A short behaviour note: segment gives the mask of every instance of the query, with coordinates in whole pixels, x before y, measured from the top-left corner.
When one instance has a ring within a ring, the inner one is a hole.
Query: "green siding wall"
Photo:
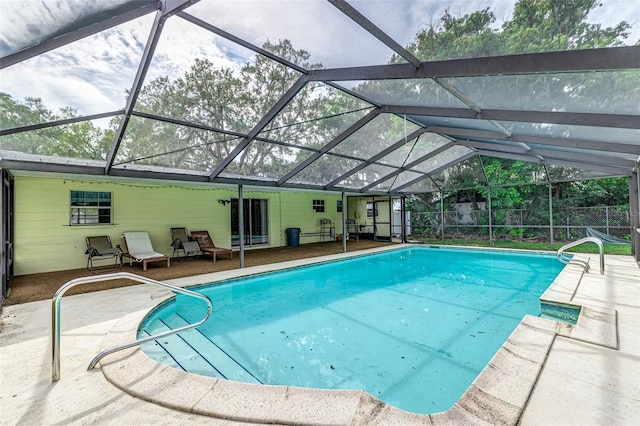
[[[285,235],[286,228],[300,228],[302,234],[319,233],[321,228],[320,219],[329,219],[333,221],[336,229],[336,234],[342,234],[342,213],[337,212],[336,203],[342,198],[338,195],[331,195],[308,193],[281,192],[283,211],[287,213],[283,215],[282,220],[281,232],[284,244],[286,244]],[[313,212],[313,200],[325,200],[325,212]],[[306,236],[302,235],[300,242],[303,243],[317,242],[322,240],[320,236]]]
[[[230,213],[230,204],[223,205],[217,201],[238,198],[236,189],[194,187],[163,184],[106,182],[87,179],[65,179],[17,176],[15,180],[15,275],[21,275],[51,271],[84,268],[86,264],[86,250],[85,237],[95,235],[109,235],[114,244],[123,244],[121,237],[126,231],[147,231],[156,251],[172,255],[170,228],[185,226],[190,230],[207,230],[218,246],[231,248]],[[336,201],[341,198],[339,194],[324,194],[300,192],[253,190],[245,188],[244,197],[267,199],[269,212],[270,246],[286,246],[285,228],[300,227],[303,233],[319,232],[321,218],[331,219],[336,224],[336,233],[341,234],[341,214],[336,211]],[[69,226],[70,190],[111,192],[114,225]],[[312,207],[313,199],[325,199],[326,213],[314,213]],[[301,244],[319,241],[319,237],[302,237]]]

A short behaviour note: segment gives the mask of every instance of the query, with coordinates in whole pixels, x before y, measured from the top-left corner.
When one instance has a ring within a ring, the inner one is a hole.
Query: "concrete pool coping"
[[[537,381],[551,347],[557,335],[615,349],[618,344],[616,311],[608,307],[582,305],[581,313],[576,325],[530,316],[526,316],[456,404],[447,411],[426,415],[406,412],[383,402],[361,390],[330,390],[243,383],[185,373],[152,360],[136,347],[109,356],[101,362],[102,372],[112,384],[136,397],[167,407],[191,413],[244,422],[305,425],[328,424],[447,424],[458,423],[481,424],[515,424],[519,421]],[[225,280],[242,276],[363,255],[359,252],[351,255],[336,255],[247,269],[169,281],[173,284],[183,286]],[[568,264],[540,299],[548,302],[575,305],[573,299],[584,274],[583,268]],[[152,308],[130,314],[121,319],[105,338],[102,349],[135,340],[139,323]],[[370,250],[366,253],[396,250],[405,246],[396,246]]]

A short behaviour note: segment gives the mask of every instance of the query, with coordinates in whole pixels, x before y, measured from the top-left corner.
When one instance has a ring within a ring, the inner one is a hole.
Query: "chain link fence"
[[[631,231],[629,206],[600,206],[598,207],[580,207],[566,208],[553,211],[553,241],[573,241],[587,236],[587,229],[590,228],[616,238],[629,241]],[[485,210],[444,210],[444,221],[441,220],[441,211],[411,212],[411,229],[413,238],[441,238],[444,234],[444,238],[489,238],[489,212]],[[551,236],[548,212],[545,216],[532,210],[522,209],[511,209],[507,210],[492,210],[491,231],[494,239],[550,241]]]

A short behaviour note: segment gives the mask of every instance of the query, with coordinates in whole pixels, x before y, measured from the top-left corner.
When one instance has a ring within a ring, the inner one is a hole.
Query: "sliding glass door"
[[[264,199],[244,199],[243,207],[244,211],[244,242],[245,246],[252,246],[269,244],[268,207],[268,200]],[[239,218],[238,199],[231,199],[231,222],[232,244],[233,248],[239,246]]]

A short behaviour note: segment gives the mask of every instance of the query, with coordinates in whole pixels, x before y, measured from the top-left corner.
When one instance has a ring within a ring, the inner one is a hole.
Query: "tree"
[[[601,4],[595,0],[521,0],[516,3],[511,18],[506,20],[500,29],[494,29],[495,14],[488,8],[458,17],[454,16],[447,10],[438,23],[419,32],[407,48],[421,60],[434,60],[549,51],[592,48],[621,45],[628,36],[629,23],[622,21],[613,27],[605,28],[598,24],[591,24],[586,21],[587,15]],[[489,108],[510,106],[517,109],[583,110],[587,108],[607,112],[634,111],[638,108],[634,103],[640,95],[636,74],[620,72],[612,76],[608,73],[492,77],[488,80],[481,77],[448,79],[449,83],[461,90],[467,98]],[[535,221],[548,214],[548,191],[546,185],[535,185],[531,177],[542,172],[542,177],[547,178],[541,166],[530,163],[483,157],[485,171],[490,182],[493,208],[527,208],[531,213],[529,220]],[[560,205],[568,200],[583,205],[606,202],[626,203],[626,180],[614,179],[610,181],[567,182],[553,185],[555,203]],[[403,97],[430,99],[442,99],[443,91],[439,86],[414,85],[409,93],[404,89]],[[398,93],[398,84],[382,82],[379,88],[362,86],[370,93],[376,90],[380,93]],[[457,170],[468,175],[455,178],[461,189],[474,179],[472,170]],[[488,191],[485,183],[479,183],[474,190],[487,197]],[[621,196],[606,198],[604,193],[614,193]],[[505,100],[504,93],[511,93],[515,95]],[[607,191],[602,187],[619,188]],[[391,62],[400,60],[395,56]]]
[[[145,83],[134,109],[162,117],[157,120],[132,116],[115,162],[128,162],[210,172],[236,148],[242,136],[227,133],[248,133],[300,76],[299,72],[261,55],[257,55],[240,69],[217,66],[207,59],[196,58],[188,71],[174,79],[164,75]],[[626,21],[608,29],[586,21],[588,14],[599,5],[596,0],[519,0],[511,16],[497,29],[495,12],[487,8],[462,16],[453,16],[448,9],[439,21],[419,32],[407,48],[422,60],[431,60],[619,45],[628,37]],[[370,104],[321,82],[308,83],[226,168],[223,173],[272,179],[280,177],[329,142],[374,107]],[[633,102],[640,94],[635,75],[620,73],[613,78],[605,73],[580,74],[458,78],[444,82],[458,88],[470,99],[488,108],[506,101],[506,108],[536,108],[536,98],[542,106],[556,110],[597,107],[606,113],[638,107]],[[336,156],[324,158],[298,177],[328,183],[360,162],[358,158],[367,158],[401,139],[417,127],[397,116],[384,113],[329,151]],[[107,131],[98,130],[89,122],[2,137],[2,147],[26,152],[104,158],[111,146],[119,120],[114,120]],[[354,88],[355,92],[394,103],[436,106],[460,106],[461,102],[438,82],[430,79],[365,82]],[[21,105],[4,94],[0,98],[2,127],[7,128],[74,116],[74,110],[49,111],[39,99],[27,99]],[[464,196],[473,200],[483,186],[478,180],[479,168],[463,164],[441,174],[449,180],[445,189],[462,188],[467,192]],[[306,69],[322,68],[322,64],[312,64],[308,51],[294,47],[288,39],[274,43],[267,40],[262,48]],[[438,145],[423,144],[426,134],[415,143],[411,141],[379,162],[399,167],[433,150]],[[494,167],[497,181],[523,183],[517,178],[534,173],[526,162],[502,163],[488,163],[489,168]],[[355,186],[376,181],[389,173],[385,165],[372,165],[363,169],[344,183]],[[504,206],[524,206],[529,185],[522,185],[516,192],[508,191]],[[401,181],[415,172],[405,171],[397,180]],[[493,93],[514,93],[507,100],[504,95],[492,97]],[[197,126],[183,125],[174,121],[187,121]],[[557,185],[557,193],[567,188]],[[393,57],[390,62],[398,62],[401,58]],[[527,96],[535,88],[535,96]]]
[[[594,48],[621,45],[628,38],[630,26],[625,20],[613,27],[602,28],[601,24],[590,24],[586,20],[590,12],[601,5],[599,0],[520,0],[515,4],[512,17],[504,22],[500,30],[492,29],[496,19],[494,12],[488,8],[458,17],[452,16],[448,9],[438,23],[420,31],[407,48],[422,61],[445,59],[465,58],[522,53]]]
[[[24,153],[67,157],[97,159],[105,159],[113,140],[112,134],[96,126],[91,121],[82,121],[73,124],[43,128],[38,130],[11,134],[0,138],[0,147],[5,150],[19,151]],[[78,117],[77,111],[71,108],[61,108],[57,114],[48,109],[42,102],[41,98],[27,98],[22,102],[15,100],[9,95],[5,93],[0,93],[0,128],[7,129]]]
[[[227,135],[225,131],[248,133],[300,76],[299,72],[257,54],[253,61],[246,64],[239,70],[218,67],[207,59],[196,59],[189,70],[184,75],[172,80],[165,76],[157,78],[145,85],[138,99],[136,109],[164,117],[203,124],[221,132],[200,130],[191,127],[164,123],[149,119],[136,119],[125,134],[124,160],[171,167],[210,171],[231,153],[240,140],[239,136]],[[255,176],[272,175],[281,170],[285,158],[294,156],[286,145],[262,142],[264,138],[287,142],[296,137],[293,124],[305,121],[317,108],[317,95],[309,90],[303,90],[287,107],[270,122],[258,137],[227,168],[224,172]],[[294,49],[288,39],[275,44],[268,41],[262,47],[289,61],[311,69],[321,66],[308,63],[309,55],[307,51]]]
[[[520,0],[515,5],[513,17],[503,25],[503,33],[507,41],[505,53],[522,53],[560,50],[583,49],[621,45],[629,34],[627,30],[631,27],[626,21],[622,21],[614,27],[602,28],[600,24],[588,24],[586,20],[590,12],[601,5],[599,0]]]
[[[443,59],[454,59],[467,57],[488,56],[502,53],[502,43],[500,34],[491,28],[496,19],[493,12],[488,8],[460,17],[453,17],[447,8],[438,25],[431,26],[418,32],[414,41],[406,48],[417,57],[424,61]],[[399,59],[394,57],[394,61]]]

